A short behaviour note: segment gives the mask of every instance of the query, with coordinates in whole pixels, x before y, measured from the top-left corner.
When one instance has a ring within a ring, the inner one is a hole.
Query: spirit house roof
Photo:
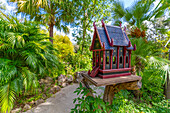
[[[94,26],[95,31],[94,34],[91,47],[91,50],[93,50],[94,46],[93,48],[95,41],[95,39],[98,38],[100,43],[101,48],[104,49],[113,49],[115,45],[116,46],[124,46],[128,47],[125,49],[129,50],[133,50],[137,48],[136,47],[134,44],[134,47],[132,46],[130,41],[126,33],[121,29],[121,25],[119,28],[119,26],[115,26],[105,25],[102,19],[102,27],[96,27],[95,23],[93,24]]]

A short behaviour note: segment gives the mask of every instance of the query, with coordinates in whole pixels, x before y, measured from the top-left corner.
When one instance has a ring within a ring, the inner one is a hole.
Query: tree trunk
[[[52,24],[50,25],[49,26],[49,35],[52,39],[53,37],[53,29],[54,25]],[[50,40],[50,41],[53,45],[53,40],[51,39]]]
[[[49,6],[51,10],[51,13],[49,27],[49,34],[52,39],[53,37],[53,28],[55,24],[54,18],[53,5],[52,1],[48,1],[50,2],[49,5],[51,6]],[[50,41],[53,45],[53,40],[51,39],[50,40]]]

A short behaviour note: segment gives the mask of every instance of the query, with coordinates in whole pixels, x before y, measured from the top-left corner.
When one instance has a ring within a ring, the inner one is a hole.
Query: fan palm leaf
[[[125,21],[131,24],[131,25],[135,25],[139,28],[141,28],[142,22],[146,20],[151,20],[153,18],[158,18],[164,15],[165,10],[169,7],[169,3],[168,0],[160,0],[158,4],[154,8],[155,3],[154,5],[155,0],[138,0],[140,1],[135,1],[131,7],[125,8],[123,3],[121,1],[117,1],[113,3],[113,7],[114,6],[116,7],[112,10],[113,12],[113,18],[117,20],[119,20],[123,19],[123,21]]]
[[[16,98],[24,92],[24,94],[31,91],[33,93],[35,92],[38,86],[37,76],[44,76],[48,73],[52,72],[52,69],[56,70],[59,64],[58,60],[56,56],[57,51],[49,41],[48,42],[49,37],[40,33],[40,29],[38,25],[32,22],[28,22],[28,21],[22,23],[17,20],[17,19],[13,17],[1,16],[0,19],[0,63],[0,105],[2,113],[10,112],[10,111],[13,107],[13,102],[14,104]],[[0,13],[4,15],[2,12]]]

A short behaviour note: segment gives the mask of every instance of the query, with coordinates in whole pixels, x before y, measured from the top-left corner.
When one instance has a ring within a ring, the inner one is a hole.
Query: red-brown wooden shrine
[[[131,52],[132,50],[136,50],[136,45],[132,46],[130,41],[126,33],[126,31],[123,31],[120,23],[120,26],[115,26],[105,25],[105,24],[102,19],[102,27],[96,27],[95,22],[93,23],[94,29],[94,33],[91,46],[90,45],[90,50],[93,51],[93,68],[91,72],[89,70],[88,74],[92,77],[98,76],[102,78],[109,78],[113,77],[126,76],[131,75]]]

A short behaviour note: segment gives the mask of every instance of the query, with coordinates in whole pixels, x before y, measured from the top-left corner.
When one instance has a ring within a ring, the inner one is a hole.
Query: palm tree
[[[62,30],[66,33],[70,32],[69,31],[68,27],[66,25],[71,22],[73,22],[74,18],[74,8],[73,1],[65,0],[66,1],[60,0],[10,0],[10,2],[17,2],[17,8],[18,12],[16,13],[20,13],[21,12],[27,15],[29,15],[30,19],[32,19],[39,22],[43,25],[48,26],[49,34],[50,37],[53,37],[53,29],[55,26],[58,30]],[[51,43],[53,43],[53,41],[54,40],[50,39]]]
[[[113,5],[114,6],[113,11],[113,18],[115,19],[116,23],[121,21],[119,20],[123,19],[126,23],[127,22],[131,25],[135,25],[139,28],[143,27],[142,26],[142,22],[146,20],[150,21],[152,18],[156,18],[160,17],[165,14],[164,13],[165,9],[167,9],[169,6],[169,4],[167,0],[160,0],[158,4],[157,4],[155,8],[154,5],[155,0],[140,0],[136,2],[134,2],[134,4],[130,7],[125,8],[123,2],[119,1],[115,1]]]
[[[36,24],[32,22],[27,22],[27,21],[23,23],[19,22],[16,18],[7,16],[1,12],[0,13],[0,32],[0,86],[0,105],[2,113],[10,112],[10,111],[13,107],[15,100],[18,96],[28,92],[29,91],[35,92],[36,89],[38,85],[37,78],[39,76],[44,76],[51,71],[51,69],[57,68],[58,64],[58,60],[56,56],[56,51],[46,35],[40,34],[40,27]]]
[[[147,94],[149,95],[159,95],[159,99],[163,97],[163,87],[170,76],[170,61],[166,59],[157,56],[160,56],[161,52],[160,50],[157,50],[157,45],[160,45],[155,42],[149,41],[146,43],[143,38],[131,38],[131,40],[132,44],[136,44],[136,51],[132,51],[132,66],[136,66],[138,75],[142,76],[142,83],[143,85],[141,90],[145,90],[145,92],[151,92]]]

